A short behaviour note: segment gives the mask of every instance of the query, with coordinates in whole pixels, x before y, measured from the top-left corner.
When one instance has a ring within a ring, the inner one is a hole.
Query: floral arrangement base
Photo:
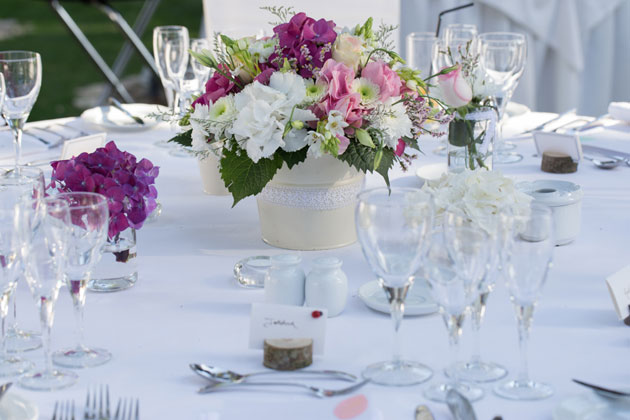
[[[317,250],[337,248],[349,245],[356,241],[354,217],[356,198],[363,186],[364,174],[333,157],[325,155],[318,158],[311,157],[290,169],[286,165],[278,171],[274,177],[257,197],[262,239],[267,243],[276,247],[295,250]]]
[[[219,171],[219,159],[212,154],[208,154],[207,157],[198,160],[199,169],[201,177],[204,192],[209,195],[229,195],[230,193],[225,186]]]
[[[91,278],[88,284],[88,288],[93,291],[100,292],[112,292],[126,289],[132,287],[136,282],[138,278],[136,255],[137,257],[136,244],[136,233],[135,229],[131,228],[122,232],[113,239],[108,241],[104,247],[101,259],[92,272]]]

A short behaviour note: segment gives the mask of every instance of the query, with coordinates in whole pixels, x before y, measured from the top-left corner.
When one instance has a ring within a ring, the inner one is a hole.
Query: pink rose
[[[373,61],[367,64],[362,71],[361,76],[368,79],[379,87],[380,91],[380,100],[384,101],[391,97],[400,96],[400,93],[402,85],[401,81],[397,73],[393,70],[385,62],[378,60],[380,61]]]
[[[472,89],[468,83],[461,74],[461,65],[455,69],[445,74],[438,75],[438,84],[441,88],[443,101],[449,106],[454,108],[458,108],[469,103],[472,98]]]
[[[337,110],[341,112],[346,122],[350,125],[356,127],[360,127],[362,123],[362,116],[364,111],[360,107],[360,94],[351,91],[351,85],[354,78],[354,71],[344,64],[336,62],[335,60],[330,59],[326,61],[320,73],[320,79],[328,84],[327,94],[319,104],[315,107],[314,112],[319,118],[323,118],[332,110]]]

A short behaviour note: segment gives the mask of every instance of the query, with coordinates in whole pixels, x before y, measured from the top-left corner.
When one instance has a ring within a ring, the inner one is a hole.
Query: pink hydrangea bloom
[[[228,93],[237,93],[240,89],[234,83],[232,80],[224,76],[224,74],[229,74],[229,70],[226,65],[221,64],[219,67],[221,71],[215,71],[211,78],[207,82],[205,86],[206,91],[191,104],[194,108],[197,104],[208,105],[215,102],[222,97],[227,96]]]

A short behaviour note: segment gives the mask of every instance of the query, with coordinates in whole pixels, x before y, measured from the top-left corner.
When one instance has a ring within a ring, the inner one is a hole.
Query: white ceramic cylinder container
[[[266,275],[264,284],[265,300],[268,303],[301,306],[304,304],[305,296],[305,276],[304,272],[300,266],[301,260],[300,256],[296,254],[281,254],[271,257],[271,266]]]
[[[583,195],[583,191],[579,185],[568,181],[546,180],[539,180],[532,182],[523,182],[518,184],[517,188],[533,197],[536,202],[550,207],[553,213],[554,233],[556,245],[565,245],[570,243],[576,239],[580,231],[581,221],[581,203]]]
[[[338,257],[320,257],[313,260],[313,268],[306,277],[305,292],[306,306],[327,309],[328,313],[328,317],[334,317],[340,314],[344,309],[346,305],[348,292],[348,281],[345,273],[341,270],[342,262]]]
[[[202,159],[198,159],[198,163],[204,192],[209,195],[229,195],[229,192],[225,186],[220,174],[219,167],[219,160],[215,155],[209,154],[208,156]]]

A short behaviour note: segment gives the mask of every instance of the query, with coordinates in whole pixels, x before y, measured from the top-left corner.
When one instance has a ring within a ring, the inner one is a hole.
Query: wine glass
[[[8,314],[10,297],[14,294],[20,266],[20,258],[22,243],[22,230],[20,224],[21,220],[19,210],[19,205],[10,200],[0,200],[0,316],[2,325],[1,334],[0,377],[21,375],[33,367],[32,363],[15,356],[10,356],[7,349],[6,320]]]
[[[25,262],[25,271],[27,282],[40,313],[45,360],[44,369],[23,375],[19,380],[19,384],[25,388],[33,390],[54,390],[63,388],[73,385],[79,379],[74,372],[53,369],[50,348],[50,338],[54,315],[55,304],[59,294],[59,290],[64,280],[64,273],[67,256],[70,225],[70,213],[68,205],[65,200],[53,198],[45,198],[38,207],[35,202],[26,203],[22,207],[25,211],[28,223],[24,223],[24,230],[30,237],[30,241],[22,250],[22,256]]]
[[[37,168],[21,166],[16,167],[12,166],[10,167],[0,167],[0,199],[3,201],[16,203],[23,200],[40,200],[44,197],[45,183],[43,172]],[[6,345],[9,352],[20,352],[38,349],[42,346],[40,334],[33,331],[26,331],[19,328],[17,322],[17,307],[15,293],[10,296],[13,318],[7,332]],[[21,268],[18,274],[18,284],[23,276],[23,270]],[[24,267],[21,257],[19,260],[20,267]]]
[[[109,211],[106,197],[100,194],[85,192],[58,193],[55,198],[66,201],[69,207],[71,221],[68,248],[66,252],[67,260],[66,271],[66,283],[72,299],[76,322],[76,346],[58,351],[53,354],[53,360],[55,364],[67,367],[91,367],[101,365],[111,360],[111,355],[107,350],[96,348],[89,348],[84,345],[84,324],[83,317],[87,286],[92,269],[100,259],[102,246],[106,243],[109,221]]]
[[[450,370],[457,370],[457,377],[464,381],[475,382],[489,382],[498,380],[507,375],[507,370],[497,363],[483,360],[481,356],[480,333],[481,326],[485,315],[487,302],[490,294],[494,289],[496,281],[500,271],[502,250],[506,242],[511,226],[511,218],[509,209],[498,208],[494,211],[482,216],[477,215],[474,220],[461,211],[451,209],[445,213],[444,222],[444,229],[450,229],[461,226],[475,227],[483,230],[488,234],[489,244],[489,254],[486,271],[478,287],[478,294],[471,306],[471,314],[473,341],[473,354],[469,361],[456,363]]]
[[[402,359],[399,330],[402,322],[406,295],[414,280],[414,273],[419,269],[426,247],[425,239],[433,222],[433,206],[430,195],[416,188],[377,188],[362,192],[358,197],[355,217],[357,235],[365,257],[378,279],[379,283],[384,290],[391,307],[391,316],[394,326],[394,343],[393,360],[372,364],[363,371],[363,376],[379,384],[400,386],[420,383],[429,379],[432,375],[431,369],[420,363]]]
[[[488,242],[488,236],[483,230],[469,226],[454,226],[433,232],[430,242],[431,244],[424,265],[424,275],[431,286],[431,294],[438,305],[449,334],[449,341],[451,352],[451,363],[445,370],[450,382],[435,384],[425,389],[424,394],[428,399],[445,403],[449,389],[455,389],[472,402],[481,399],[485,393],[481,388],[471,385],[461,383],[454,366],[458,364],[459,341],[466,312],[478,294],[478,286],[485,271],[489,253]]]
[[[14,135],[15,166],[19,166],[21,155],[21,145],[23,128],[40,91],[42,72],[41,58],[38,53],[27,51],[1,51],[0,56],[0,71],[3,75],[5,88],[4,100],[0,111]]]
[[[190,59],[193,70],[199,84],[199,89],[202,89],[209,77],[211,69],[208,67],[202,64],[191,55]],[[196,38],[191,40],[190,44],[190,50],[196,53],[201,54],[206,50],[209,50],[210,45],[207,39],[203,38]]]
[[[486,80],[492,91],[492,98],[497,107],[499,116],[498,132],[495,158],[495,163],[514,163],[523,159],[522,155],[508,151],[515,148],[514,144],[508,145],[503,142],[502,133],[502,120],[507,106],[524,70],[527,57],[527,43],[524,34],[505,32],[492,32],[480,35],[480,65],[486,75]]]
[[[157,26],[153,32],[153,50],[157,68],[163,85],[167,94],[167,99],[170,95],[168,93],[173,91],[177,92],[178,86],[177,87],[178,80],[171,77],[171,73],[180,79],[184,74],[179,75],[183,66],[185,72],[184,60],[184,56],[188,56],[187,49],[189,44],[188,40],[189,38],[187,28],[182,26]],[[177,95],[175,95],[172,101],[169,101],[169,106],[172,114],[176,114],[178,103]],[[173,60],[178,61],[173,64]],[[169,73],[169,66],[171,70]]]
[[[407,35],[406,40],[406,57],[408,65],[414,69],[420,70],[421,77],[426,78],[431,75],[432,63],[438,51],[438,39],[433,32],[414,32]]]
[[[171,39],[165,42],[165,59],[167,75],[174,84],[179,107],[179,114],[182,115],[185,113],[185,100],[186,90],[190,88],[190,83],[187,83],[187,80],[191,81],[196,85],[196,78],[191,68],[189,73],[192,77],[185,78],[189,64],[189,40],[186,32],[182,36]]]
[[[553,224],[552,211],[547,207],[533,202],[530,207],[528,216],[514,216],[512,234],[504,267],[504,275],[510,298],[514,306],[518,323],[519,341],[521,357],[521,368],[516,379],[504,382],[494,387],[494,392],[500,397],[517,400],[534,400],[546,398],[553,394],[553,388],[548,384],[532,381],[529,377],[527,355],[527,346],[534,310],[551,265],[554,246]]]

